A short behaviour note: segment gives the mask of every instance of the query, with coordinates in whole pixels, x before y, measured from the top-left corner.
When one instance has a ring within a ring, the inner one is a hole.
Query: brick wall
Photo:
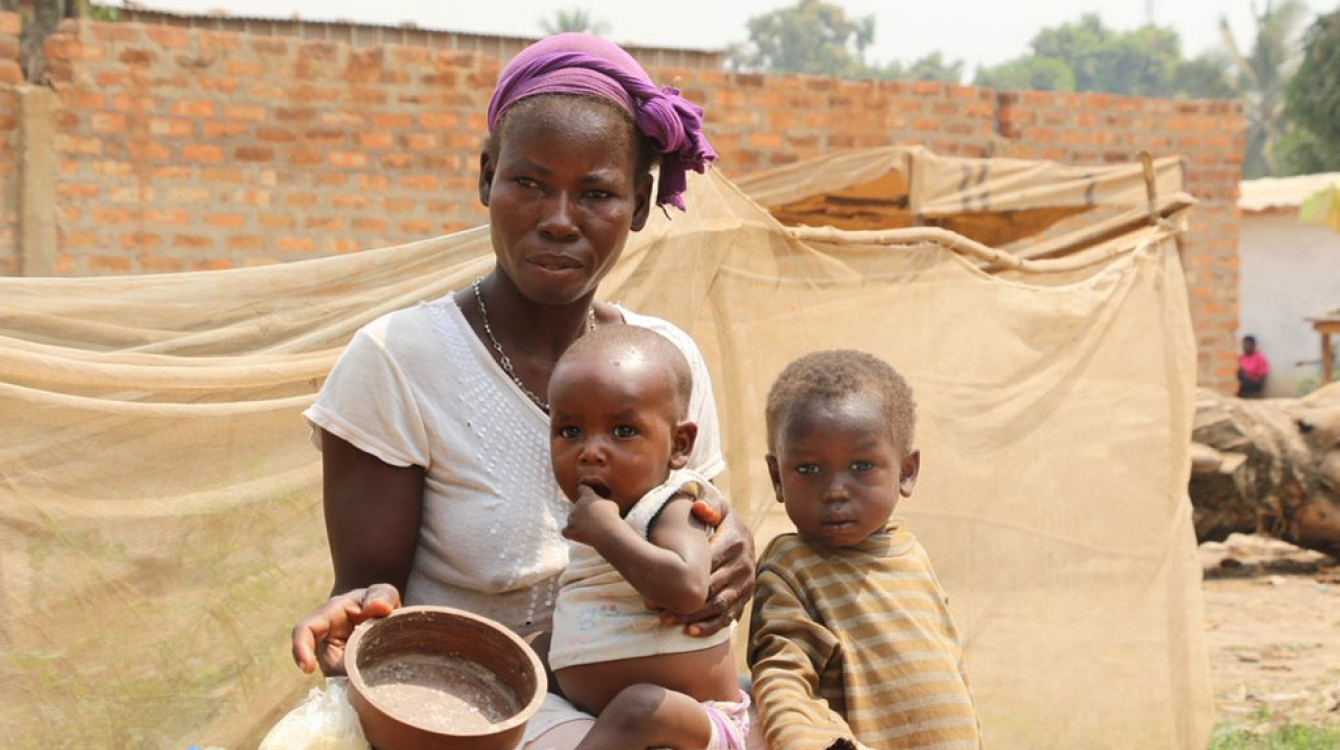
[[[402,242],[478,224],[484,217],[475,194],[476,161],[485,128],[483,114],[501,63],[489,55],[397,45],[365,46],[142,24],[69,21],[47,42],[50,84],[55,93],[57,272],[75,274],[221,268],[305,258]],[[1176,102],[1094,94],[1009,93],[929,82],[846,81],[813,76],[772,76],[664,66],[650,70],[659,81],[674,82],[709,111],[709,133],[726,175],[740,175],[830,151],[900,143],[921,143],[942,154],[1005,155],[1083,163],[1130,162],[1139,150],[1187,156],[1189,189],[1203,201],[1196,211],[1186,253],[1204,383],[1231,388],[1237,319],[1236,198],[1245,122],[1236,103]]]
[[[1238,103],[1225,101],[1183,102],[1088,93],[1084,94],[1027,92],[1000,94],[1001,134],[1009,139],[1007,155],[1079,163],[1130,161],[1143,148],[1157,155],[1185,156],[1187,190],[1200,201],[1191,214],[1190,229],[1185,238],[1184,258],[1198,348],[1200,382],[1229,393],[1235,392],[1238,313],[1238,188],[1245,145],[1245,118]]]
[[[21,22],[18,13],[0,13],[0,275],[15,275],[21,271],[18,227],[19,221],[21,179],[19,165],[20,104],[17,86],[23,81],[19,62]]]
[[[56,268],[66,274],[223,268],[346,252],[448,232],[479,223],[473,167],[484,129],[483,114],[499,63],[471,54],[404,46],[357,48],[331,43],[127,23],[65,22],[46,44],[51,86],[55,90],[59,247]]]

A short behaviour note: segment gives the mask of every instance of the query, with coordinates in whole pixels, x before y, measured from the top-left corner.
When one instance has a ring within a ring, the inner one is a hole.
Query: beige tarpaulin
[[[786,225],[833,226],[851,230],[886,229],[924,225],[944,227],[992,246],[1001,246],[1035,234],[1068,217],[1099,207],[1145,206],[1149,196],[1141,163],[1081,166],[1044,161],[1003,158],[984,159],[938,155],[920,146],[891,146],[822,156],[751,175],[736,182],[740,188]],[[1168,196],[1185,189],[1185,164],[1178,156],[1153,160],[1152,187],[1156,196]]]
[[[907,375],[919,397],[922,482],[900,511],[931,552],[966,641],[968,664],[990,748],[1203,748],[1212,720],[1187,476],[1195,355],[1182,274],[1166,227],[1139,231],[1082,258],[1026,263],[1004,275],[983,272],[993,252],[933,228],[861,233],[787,231],[719,175],[692,183],[692,214],[656,219],[633,240],[601,294],[684,325],[701,344],[713,371],[731,467],[724,486],[764,538],[786,524],[764,474],[762,408],[770,379],[792,358],[815,348],[858,347],[886,357]],[[304,263],[200,274],[84,279],[0,279],[0,720],[0,745],[6,748],[248,746],[311,684],[288,663],[288,628],[322,597],[331,579],[319,508],[319,464],[298,416],[353,329],[383,312],[456,289],[491,266],[486,228],[424,242]]]

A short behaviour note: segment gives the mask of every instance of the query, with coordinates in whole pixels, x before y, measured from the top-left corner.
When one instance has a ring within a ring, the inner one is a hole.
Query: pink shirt
[[[1239,358],[1239,366],[1246,377],[1252,380],[1259,380],[1265,377],[1269,371],[1269,365],[1267,359],[1261,352],[1258,351],[1250,355],[1242,354]]]

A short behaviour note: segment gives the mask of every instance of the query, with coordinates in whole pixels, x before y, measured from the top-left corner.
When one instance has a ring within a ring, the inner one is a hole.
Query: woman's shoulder
[[[424,301],[383,314],[360,327],[356,334],[382,339],[392,335],[410,335],[430,333],[443,324],[454,325],[456,318],[461,317],[451,294],[436,299]]]
[[[365,324],[355,332],[353,343],[365,347],[370,344],[393,358],[412,357],[429,353],[439,357],[441,347],[448,344],[461,331],[464,320],[450,295],[385,313]]]

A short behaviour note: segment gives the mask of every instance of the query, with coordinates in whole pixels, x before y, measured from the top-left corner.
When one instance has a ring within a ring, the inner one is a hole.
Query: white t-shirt
[[[490,617],[521,633],[550,629],[559,573],[568,565],[568,548],[561,534],[570,506],[552,476],[548,415],[535,405],[500,368],[449,296],[388,314],[359,330],[334,366],[315,403],[303,415],[311,423],[391,465],[425,467],[426,477],[422,522],[404,603],[452,606]],[[670,322],[620,309],[626,323],[650,328],[679,346],[694,375],[689,417],[699,425],[689,467],[710,479],[724,469],[717,414],[708,372],[700,352],[689,336]]]
[[[556,670],[573,666],[654,655],[695,651],[715,646],[732,638],[733,626],[706,637],[688,635],[681,624],[664,625],[656,614],[647,610],[644,596],[590,545],[569,541],[570,564],[560,578],[560,590],[554,612],[553,633],[549,654],[549,665]],[[694,496],[720,498],[719,492],[703,477],[689,469],[672,470],[665,482],[649,491],[625,513],[624,520],[641,538],[648,539],[651,525],[672,497],[689,483],[696,483],[703,489]]]

